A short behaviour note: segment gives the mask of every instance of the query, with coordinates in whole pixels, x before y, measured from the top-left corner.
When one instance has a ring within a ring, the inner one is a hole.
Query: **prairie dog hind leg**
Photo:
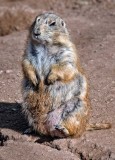
[[[86,105],[83,100],[77,97],[75,98],[70,100],[58,108],[53,111],[49,113],[47,121],[47,126],[49,129],[50,134],[53,136],[64,137],[73,136],[77,137],[81,135],[82,134],[85,129],[86,131],[87,118],[88,114],[87,107],[84,107],[84,105]]]

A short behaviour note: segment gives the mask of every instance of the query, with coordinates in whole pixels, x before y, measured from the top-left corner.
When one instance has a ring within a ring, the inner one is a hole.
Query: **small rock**
[[[5,73],[12,73],[14,71],[10,70],[6,70]]]
[[[0,70],[0,74],[4,73],[3,72],[3,70]]]

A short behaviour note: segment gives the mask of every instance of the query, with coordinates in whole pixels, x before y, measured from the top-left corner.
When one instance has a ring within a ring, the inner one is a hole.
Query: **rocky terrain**
[[[113,0],[62,0],[31,0],[0,0],[0,160],[115,160],[115,1]],[[34,133],[31,135],[24,135],[23,131],[28,128],[28,124],[21,112],[21,104],[22,100],[21,93],[21,82],[22,78],[21,61],[24,50],[29,27],[36,16],[44,11],[53,11],[62,17],[66,22],[74,43],[75,43],[83,66],[88,77],[90,86],[90,96],[92,107],[91,118],[90,122],[109,122],[112,124],[112,128],[107,130],[102,130],[87,132],[81,137],[77,139],[52,139],[49,137],[42,137]],[[31,140],[37,139],[35,143]]]

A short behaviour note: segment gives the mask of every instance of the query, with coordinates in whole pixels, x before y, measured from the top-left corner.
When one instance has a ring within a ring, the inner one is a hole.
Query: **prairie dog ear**
[[[62,20],[60,22],[62,27],[63,25],[64,29],[66,26],[65,22]]]
[[[39,22],[40,21],[40,17],[38,15],[36,18],[36,22]]]

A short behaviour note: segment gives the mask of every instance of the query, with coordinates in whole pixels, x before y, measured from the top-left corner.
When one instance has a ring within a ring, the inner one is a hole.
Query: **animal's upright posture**
[[[30,125],[35,130],[42,134],[46,135],[50,135],[53,137],[64,137],[73,136],[77,137],[81,135],[87,128],[90,129],[94,127],[89,125],[88,124],[90,105],[88,97],[88,91],[87,80],[79,62],[75,45],[71,42],[69,34],[65,22],[61,18],[56,15],[52,13],[46,13],[38,16],[36,18],[30,29],[26,48],[22,63],[23,73],[24,73],[23,96],[24,100],[23,105],[23,109],[28,119]],[[102,126],[106,128],[109,126],[106,124]]]

